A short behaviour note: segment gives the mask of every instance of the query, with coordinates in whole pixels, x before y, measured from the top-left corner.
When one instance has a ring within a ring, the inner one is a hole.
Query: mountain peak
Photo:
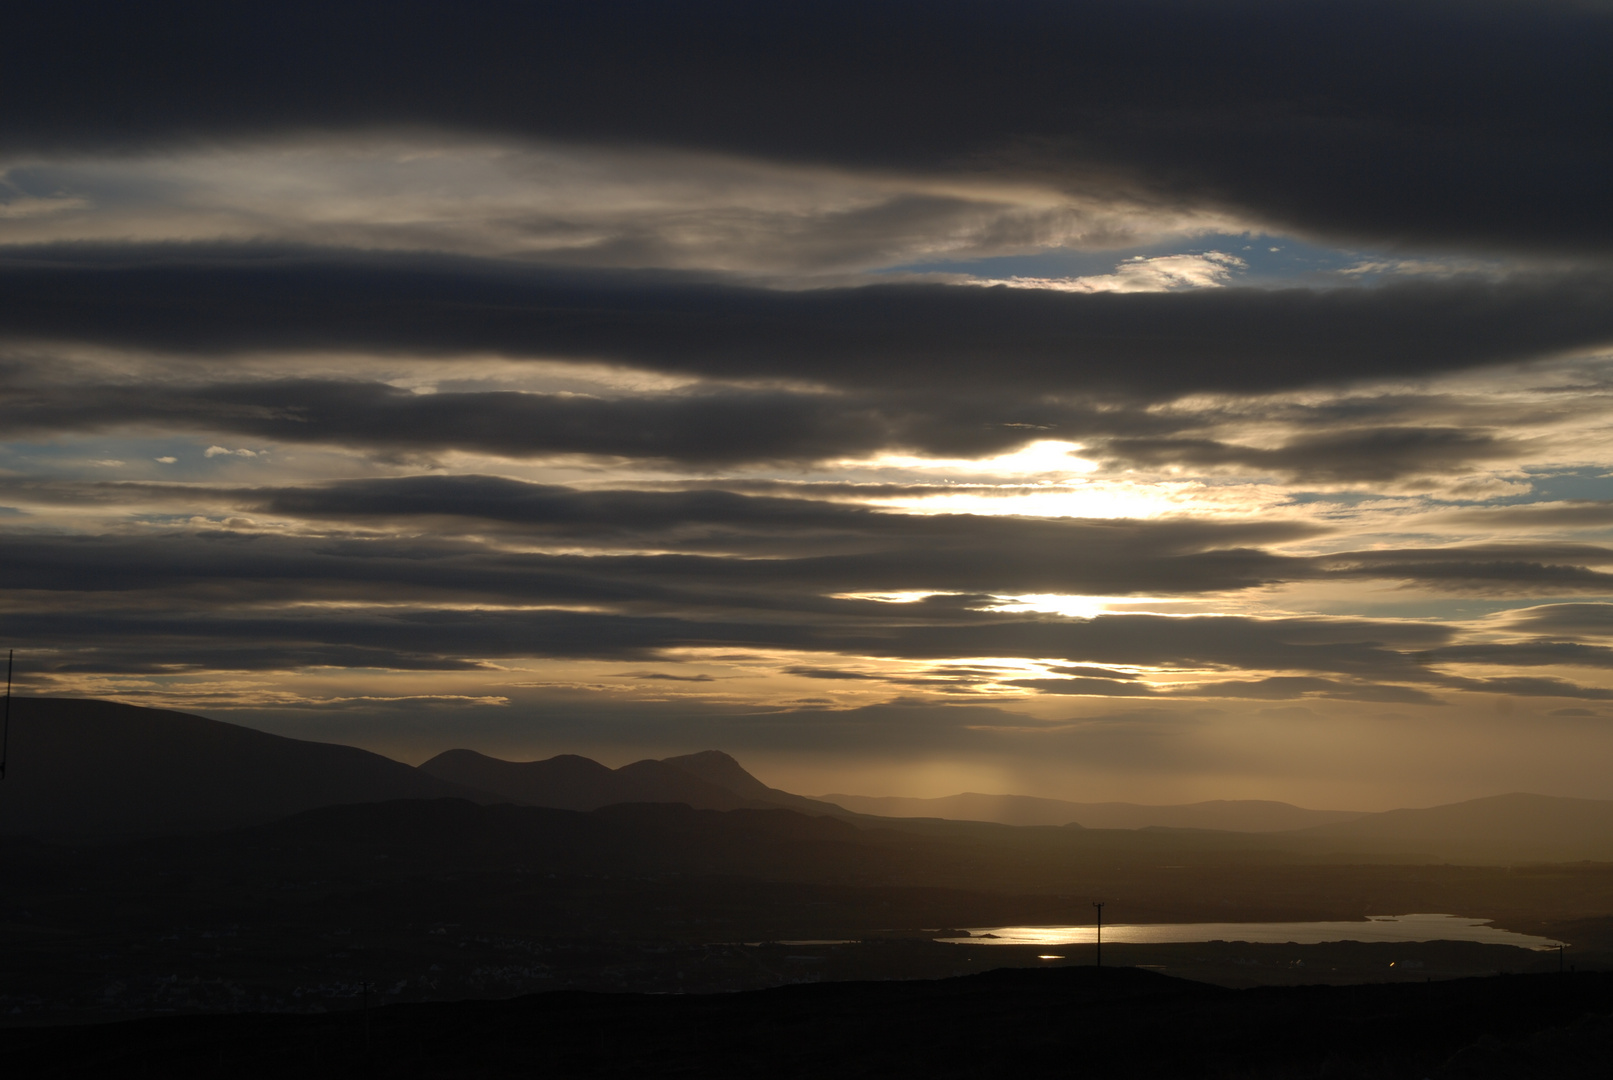
[[[750,774],[730,754],[717,750],[706,750],[694,753],[662,759],[663,763],[683,771],[704,781],[726,789],[747,798],[767,800],[772,798],[778,793]]]

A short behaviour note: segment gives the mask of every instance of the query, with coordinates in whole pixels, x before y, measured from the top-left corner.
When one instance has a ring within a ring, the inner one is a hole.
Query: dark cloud
[[[1613,593],[1613,573],[1591,569],[1589,565],[1613,563],[1613,550],[1599,546],[1542,542],[1537,544],[1483,545],[1415,549],[1405,548],[1343,552],[1317,558],[1317,570],[1333,576],[1409,580],[1428,587],[1456,590],[1508,592],[1532,592],[1536,594]]]
[[[717,489],[657,491],[584,490],[483,475],[380,478],[281,488],[195,488],[177,485],[0,480],[0,493],[17,502],[179,501],[325,523],[334,533],[308,539],[226,531],[127,536],[41,538],[31,533],[0,534],[0,579],[13,588],[85,591],[229,587],[248,597],[272,582],[311,597],[343,588],[355,596],[393,593],[562,602],[640,602],[701,606],[765,605],[807,608],[874,601],[827,601],[828,593],[934,593],[922,603],[896,606],[917,618],[932,619],[991,605],[995,596],[1042,593],[1100,594],[1206,592],[1320,578],[1401,579],[1439,588],[1548,592],[1613,586],[1612,550],[1594,545],[1552,543],[1380,549],[1306,557],[1274,554],[1266,546],[1315,535],[1317,527],[1289,521],[1099,520],[944,514],[913,515],[824,500],[747,495]],[[515,552],[474,539],[491,526],[530,542],[605,549],[599,554]],[[623,547],[650,546],[668,554],[619,554]]]
[[[394,519],[428,516],[464,517],[519,525],[590,531],[603,529],[653,533],[693,524],[738,528],[855,530],[861,532],[903,528],[908,524],[900,515],[882,514],[865,507],[817,500],[756,496],[709,488],[674,492],[619,490],[586,491],[559,485],[545,485],[492,476],[465,474],[449,476],[431,475],[342,481],[311,487],[231,491],[233,499],[267,512],[300,517],[347,520]]]
[[[1296,670],[1358,675],[1369,678],[1427,680],[1426,668],[1402,650],[1418,641],[1441,642],[1455,632],[1451,628],[1426,624],[1296,618],[1262,620],[1237,616],[1177,617],[1123,614],[1080,620],[994,617],[951,624],[918,624],[859,635],[848,627],[839,647],[850,653],[942,660],[956,655],[1043,658],[1107,666],[1119,664],[1169,669]]]
[[[386,454],[426,455],[459,450],[518,458],[581,455],[636,459],[704,467],[775,461],[811,461],[868,455],[889,450],[969,457],[1005,452],[1038,438],[1170,426],[1140,411],[1097,410],[1084,405],[973,396],[848,394],[707,388],[674,393],[610,397],[501,391],[416,393],[384,383],[310,378],[232,383],[45,383],[17,377],[0,381],[0,422],[17,437],[133,429],[207,432],[288,443],[337,445]],[[1026,415],[1046,423],[1026,425]]]
[[[810,678],[830,680],[855,681],[884,681],[885,676],[861,672],[838,669],[803,666],[792,666],[784,669],[784,673]]]
[[[1605,90],[1605,59],[1613,50],[1613,21],[1604,5],[1573,0],[1527,4],[1490,0],[1323,0],[1319,2],[1146,0],[1122,5],[828,0],[808,5],[760,5],[727,1],[455,5],[440,3],[284,3],[258,9],[178,1],[137,7],[109,2],[31,5],[13,15],[0,48],[0,136],[12,147],[122,147],[296,132],[431,126],[455,131],[698,148],[807,162],[931,171],[973,168],[1173,202],[1223,207],[1302,228],[1390,241],[1604,251],[1613,239],[1613,196],[1608,190],[1613,104]]]
[[[1131,697],[1156,697],[1164,695],[1152,687],[1141,683],[1100,678],[1073,677],[1064,679],[1032,679],[1012,680],[1010,684],[1049,694],[1066,695]]]
[[[1470,469],[1476,462],[1515,457],[1521,442],[1478,430],[1434,427],[1358,427],[1352,430],[1304,436],[1270,449],[1230,444],[1204,439],[1113,439],[1104,445],[1105,454],[1123,463],[1149,466],[1236,467],[1308,482],[1348,482],[1385,481],[1434,472],[1443,473]]]
[[[1047,694],[1114,697],[1191,698],[1221,698],[1255,700],[1287,700],[1313,698],[1398,704],[1442,705],[1446,702],[1428,690],[1415,686],[1332,679],[1314,676],[1273,676],[1254,680],[1236,679],[1165,689],[1106,679],[1085,678],[1012,680],[1012,684]],[[1580,686],[1559,678],[1507,677],[1480,679],[1444,675],[1435,684],[1438,688],[1522,696],[1578,698],[1596,700],[1613,699],[1613,690]]]
[[[982,656],[1045,658],[1080,667],[1082,677],[1104,678],[1116,666],[1314,671],[1404,681],[1431,680],[1425,661],[1413,655],[1451,644],[1451,629],[1419,622],[1120,615],[1084,620],[979,609],[994,592],[1090,592],[1123,588],[1247,586],[1307,567],[1250,548],[1214,546],[1292,534],[1291,525],[1109,522],[885,514],[837,505],[698,492],[582,492],[474,478],[462,483],[415,478],[372,486],[371,495],[395,495],[385,506],[438,509],[467,510],[466,496],[480,492],[486,512],[610,533],[641,516],[639,537],[657,521],[669,536],[692,524],[720,522],[794,537],[762,540],[768,557],[541,554],[468,539],[381,533],[316,536],[167,532],[148,536],[0,534],[0,582],[10,597],[9,627],[18,640],[69,650],[73,663],[125,668],[147,664],[265,668],[331,665],[344,655],[355,667],[407,667],[515,656],[650,658],[684,646],[778,649],[921,660]],[[902,588],[966,593],[929,603],[889,603],[831,595]],[[817,554],[828,531],[839,530],[846,554]],[[253,499],[294,501],[301,493],[248,492]],[[841,677],[838,668],[808,666],[800,674]]]
[[[1450,512],[1447,516],[1450,520],[1467,524],[1476,524],[1494,528],[1515,527],[1526,529],[1579,528],[1597,528],[1613,524],[1613,503],[1605,500],[1565,500],[1538,504],[1480,508]]]
[[[12,588],[87,592],[227,588],[244,599],[275,589],[302,596],[507,598],[524,602],[614,603],[839,611],[857,605],[932,620],[993,605],[997,596],[1050,593],[1098,595],[1200,593],[1327,578],[1403,580],[1438,589],[1559,594],[1566,590],[1613,591],[1612,550],[1598,546],[1554,543],[1380,549],[1305,556],[1274,554],[1267,546],[1315,535],[1317,528],[1297,522],[1091,519],[902,513],[822,500],[745,495],[718,489],[660,491],[586,490],[474,475],[382,478],[283,488],[192,488],[176,485],[0,481],[0,493],[21,504],[123,499],[163,506],[166,501],[320,522],[331,534],[301,539],[261,532],[199,531],[150,536],[43,537],[27,532],[0,535],[0,581]],[[597,554],[516,551],[476,537],[500,535],[527,543],[603,549]],[[888,605],[869,600],[830,600],[832,594],[932,593],[919,604]],[[663,554],[620,554],[635,547],[658,548]]]
[[[1097,698],[1234,698],[1257,701],[1288,701],[1300,698],[1330,698],[1341,701],[1380,701],[1397,704],[1445,704],[1437,696],[1415,687],[1401,687],[1392,683],[1346,682],[1335,679],[1320,679],[1314,675],[1272,675],[1266,679],[1230,679],[1166,690],[1136,683],[1104,679],[1015,679],[1012,684],[1042,693],[1089,696]]]
[[[1453,689],[1515,696],[1573,698],[1591,700],[1613,700],[1613,689],[1580,686],[1562,679],[1520,676],[1509,676],[1481,679],[1451,678],[1444,684]]]
[[[842,537],[788,533],[789,514],[777,534],[748,539],[739,532],[684,541],[681,547],[716,549],[720,554],[558,554],[512,551],[466,539],[355,534],[305,539],[224,532],[176,533],[140,537],[0,535],[0,584],[13,589],[118,592],[226,587],[241,599],[274,594],[312,599],[335,592],[357,597],[398,596],[585,603],[636,602],[708,607],[730,605],[805,609],[856,604],[927,618],[946,617],[970,606],[970,598],[901,605],[823,599],[824,594],[903,591],[972,593],[974,603],[991,594],[1229,589],[1255,586],[1306,572],[1304,562],[1234,545],[1252,538],[1294,535],[1284,524],[1209,526],[1188,522],[1146,523],[868,514],[862,534],[848,528]],[[856,519],[847,513],[837,523],[850,526]]]
[[[1586,635],[1597,637],[1613,636],[1613,603],[1567,603],[1540,606],[1513,613],[1508,620],[1508,628],[1522,632],[1565,636]]]
[[[1613,667],[1613,647],[1568,641],[1530,641],[1515,643],[1497,643],[1483,642],[1448,646],[1416,654],[1419,659],[1432,663],[1456,663],[1491,664],[1499,666],[1530,667],[1563,665],[1600,668]]]
[[[940,662],[964,656],[1041,658],[1071,664],[1144,666],[1188,670],[1281,670],[1330,673],[1365,680],[1436,682],[1441,678],[1413,654],[1450,643],[1452,628],[1422,623],[1337,619],[1108,615],[1089,620],[948,609],[927,613],[917,605],[780,597],[771,578],[754,591],[679,588],[631,576],[568,577],[542,559],[523,578],[518,565],[493,560],[489,570],[460,555],[447,559],[423,546],[392,544],[389,559],[375,552],[317,550],[297,559],[280,544],[157,544],[121,551],[107,538],[77,543],[56,538],[35,545],[55,552],[53,563],[15,541],[7,546],[8,630],[35,652],[65,649],[72,664],[167,667],[264,669],[332,665],[340,654],[359,667],[385,667],[391,654],[411,659],[400,667],[429,666],[435,656],[466,664],[497,657],[651,658],[682,647],[779,649]],[[455,606],[422,606],[445,577],[463,582]],[[465,602],[496,594],[503,604],[479,609]],[[344,601],[315,607],[297,601]],[[712,560],[723,569],[741,560]]]
[[[1139,677],[1133,673],[1090,665],[1073,665],[1071,666],[1060,666],[1051,668],[1055,673],[1071,676],[1103,679],[1126,680],[1134,680]]]
[[[1255,680],[1231,680],[1191,687],[1179,692],[1182,696],[1268,700],[1283,700],[1311,697],[1371,702],[1429,705],[1444,704],[1441,700],[1424,690],[1409,686],[1375,684],[1302,676],[1276,676]]]
[[[96,481],[35,476],[0,476],[0,497],[53,506],[127,503],[132,497],[156,501],[177,498],[195,502],[219,500],[235,505],[310,517],[344,517],[343,498],[353,507],[353,516],[455,515],[522,522],[542,519],[526,508],[557,496],[587,497],[589,502],[606,504],[647,494],[693,492],[701,495],[768,496],[813,515],[838,511],[863,517],[878,511],[861,504],[861,500],[962,494],[1012,499],[1028,492],[1062,494],[1079,491],[1080,485],[1036,482],[1021,484],[928,482],[898,483],[772,479],[729,476],[674,480],[642,478],[630,489],[595,491],[520,481],[502,477],[463,473],[344,480],[304,487],[215,487],[193,483],[129,481]],[[621,521],[662,520],[663,511],[654,500],[621,504],[632,514]],[[576,514],[568,507],[559,517]],[[678,506],[675,499],[661,505]],[[682,522],[682,512],[671,515]]]
[[[216,576],[258,581],[349,582],[352,587],[459,589],[468,595],[604,599],[612,595],[608,582],[637,584],[650,597],[681,583],[720,603],[711,588],[835,592],[914,590],[940,594],[901,608],[916,614],[940,614],[985,606],[999,593],[1238,588],[1307,575],[1307,561],[1268,553],[1261,546],[1299,539],[1323,530],[1300,522],[1095,519],[901,513],[823,500],[744,495],[717,489],[664,491],[586,490],[477,475],[376,478],[281,488],[226,488],[152,484],[76,483],[0,478],[0,493],[17,500],[62,504],[115,500],[163,504],[169,500],[328,523],[337,535],[304,541],[258,533],[196,532],[150,538],[77,536],[60,543],[23,533],[0,537],[13,569],[0,565],[0,579],[33,588],[126,589],[175,586]],[[605,548],[609,555],[516,553],[452,535],[486,533],[492,525],[528,540]],[[616,554],[625,545],[711,556]]]
[[[1271,521],[1106,520],[954,514],[917,515],[824,500],[748,495],[713,488],[670,491],[586,490],[486,476],[461,475],[384,478],[335,482],[318,486],[217,491],[216,496],[239,507],[280,515],[361,524],[368,521],[403,522],[413,518],[470,518],[463,527],[481,528],[491,521],[572,539],[629,535],[655,539],[656,544],[750,552],[765,544],[769,553],[826,554],[841,550],[876,559],[880,550],[897,551],[922,563],[961,551],[982,562],[1012,561],[1020,566],[1017,575],[1043,567],[1056,574],[1082,573],[1065,563],[1072,549],[1117,584],[1129,576],[1116,562],[1146,551],[1151,558],[1192,557],[1223,561],[1229,573],[1256,573],[1263,562],[1272,574],[1291,561],[1260,553],[1255,546],[1314,536],[1324,528],[1299,522]],[[935,590],[967,595],[930,597],[926,604],[977,606],[1007,584],[973,587],[951,578]]]
[[[835,530],[846,545],[874,544],[868,552],[835,556],[544,555],[477,542],[391,533],[307,537],[173,532],[156,537],[0,535],[0,582],[9,592],[8,630],[55,674],[358,668],[467,671],[509,657],[664,661],[681,648],[775,650],[912,661],[993,657],[1043,659],[1059,677],[1010,680],[1027,692],[1060,695],[1288,700],[1306,697],[1432,705],[1439,690],[1602,699],[1604,691],[1549,677],[1469,677],[1448,671],[1450,665],[1613,667],[1613,649],[1570,641],[1460,642],[1455,626],[1424,621],[1119,614],[1080,619],[988,609],[986,592],[906,604],[832,597],[862,587],[947,589],[990,580],[1028,591],[1085,591],[1171,576],[1183,562],[1183,585],[1206,583],[1205,560],[1228,554],[1250,566],[1257,550],[1204,551],[1205,544],[1284,532],[1286,527],[899,515],[834,504],[717,492],[588,492],[481,477],[414,477],[289,490],[222,489],[219,493],[284,508],[385,514],[480,514],[533,528],[555,523],[573,535],[672,535],[695,524],[788,533],[809,553]],[[941,668],[912,675],[799,663],[785,672],[803,677],[960,691],[1006,673],[986,668]],[[1535,608],[1518,623],[1525,631],[1613,623],[1600,604]],[[1175,689],[1148,685],[1131,668],[1180,673]],[[704,683],[715,677],[654,671],[632,673],[643,679]],[[1310,574],[1308,560],[1265,557],[1267,565]],[[1280,672],[1197,683],[1191,673]],[[1389,552],[1386,567],[1397,574],[1417,553]],[[1495,550],[1476,547],[1466,554],[1487,560]]]
[[[474,352],[592,359],[712,379],[783,379],[927,398],[952,390],[1168,399],[1198,391],[1252,392],[1384,376],[1398,377],[1529,359],[1613,341],[1613,278],[1593,273],[1524,275],[1504,280],[1405,281],[1367,289],[1203,289],[1180,293],[1086,294],[1000,287],[900,284],[787,291],[741,286],[661,272],[581,272],[490,260],[261,247],[164,245],[145,247],[66,246],[8,250],[0,260],[0,332],[202,354],[261,349],[354,349],[437,355]],[[1035,405],[1021,400],[1018,414],[997,419],[1040,424]]]
[[[631,677],[638,679],[703,683],[716,681],[714,676],[707,674],[683,675],[659,672],[643,672],[639,673],[633,673]]]

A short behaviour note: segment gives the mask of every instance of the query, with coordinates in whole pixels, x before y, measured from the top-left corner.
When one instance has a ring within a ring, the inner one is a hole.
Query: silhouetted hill
[[[834,794],[819,798],[858,813],[903,818],[925,817],[996,822],[1013,825],[1060,825],[1075,823],[1091,829],[1191,828],[1249,832],[1287,831],[1360,818],[1360,812],[1312,810],[1280,802],[1257,800],[1216,800],[1191,804],[1152,806],[1120,802],[1088,803],[1015,795],[969,793],[937,798],[876,797]]]
[[[765,801],[777,792],[748,773],[731,755],[715,750],[708,750],[695,753],[662,759],[662,763],[677,768],[706,782],[726,789],[739,795],[759,801]]]
[[[337,804],[451,796],[485,800],[483,793],[421,773],[406,765],[358,748],[292,739],[187,714],[94,700],[17,698],[12,701],[9,771],[0,791],[0,833],[43,835],[109,835],[214,830],[269,821],[312,808]]]
[[[765,805],[662,762],[651,760],[636,762],[613,770],[590,759],[568,754],[539,761],[511,762],[461,748],[440,754],[418,766],[421,771],[437,778],[486,790],[512,802],[533,806],[587,811],[620,803],[683,803],[697,808],[723,810]]]
[[[1613,860],[1613,801],[1580,799],[1515,793],[1422,809],[1402,809],[1367,815],[1354,820],[1304,829],[1294,835],[1334,839],[1381,851],[1423,851],[1451,861],[1502,863],[1595,860]]]
[[[831,802],[805,797],[768,786],[750,774],[731,756],[721,751],[708,750],[692,754],[662,759],[662,763],[679,769],[759,803],[777,806],[813,815],[845,816],[845,808]]]
[[[576,755],[562,755],[542,761],[513,763],[486,756],[470,750],[458,749],[445,752],[420,765],[420,771],[438,778],[468,785],[491,793],[507,801],[530,805],[546,805],[567,809],[591,809],[599,805],[598,792],[614,784],[613,770],[591,759]]]
[[[465,749],[446,751],[420,765],[420,770],[441,779],[492,792],[508,800],[526,805],[578,810],[590,810],[623,803],[682,803],[700,809],[722,810],[781,807],[817,815],[843,815],[841,808],[768,787],[744,770],[732,757],[719,751],[708,751],[661,760],[646,759],[613,770],[588,758],[568,754],[538,761],[512,762]]]

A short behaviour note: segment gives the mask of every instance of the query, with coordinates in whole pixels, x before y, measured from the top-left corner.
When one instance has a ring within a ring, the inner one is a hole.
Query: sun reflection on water
[[[1396,916],[1373,916],[1361,921],[1146,924],[1104,924],[1104,942],[1147,944],[1223,941],[1288,944],[1317,944],[1342,941],[1369,942],[1414,942],[1444,940],[1510,945],[1537,950],[1555,949],[1560,943],[1554,940],[1493,927],[1485,920],[1441,914],[1413,914]],[[1098,931],[1094,925],[1045,925],[968,929],[968,936],[938,939],[950,943],[1032,946],[1096,944]]]

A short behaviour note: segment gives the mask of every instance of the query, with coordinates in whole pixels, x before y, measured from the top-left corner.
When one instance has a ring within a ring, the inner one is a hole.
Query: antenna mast
[[[1105,905],[1105,901],[1094,901],[1092,906],[1097,909],[1096,959],[1096,966],[1101,968],[1102,921],[1103,913],[1103,909]]]

